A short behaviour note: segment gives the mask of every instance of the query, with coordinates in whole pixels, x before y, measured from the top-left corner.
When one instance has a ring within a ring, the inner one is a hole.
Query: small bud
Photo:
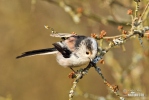
[[[127,34],[127,31],[123,30],[122,33],[123,34]]]
[[[106,36],[106,31],[104,30],[103,29],[100,33],[99,38],[104,38],[102,37]]]
[[[108,42],[112,39],[109,38],[107,38],[106,41]]]
[[[97,34],[95,33],[91,33],[91,37],[93,38],[97,38]]]
[[[128,15],[132,15],[133,12],[130,8],[127,12]]]
[[[70,34],[77,35],[77,33],[73,32]]]
[[[72,79],[76,78],[75,72],[70,72],[72,73],[69,73],[68,77]]]
[[[82,13],[83,12],[83,8],[82,7],[78,7],[77,9],[77,13]]]
[[[120,32],[123,28],[123,26],[118,26],[117,30],[118,29]]]
[[[117,92],[119,90],[118,85],[114,85],[113,87],[112,85],[114,92]]]
[[[111,87],[111,84],[109,82],[105,81],[104,80],[104,84],[105,84],[109,87]]]
[[[105,63],[103,59],[101,59],[100,62],[102,64],[104,64]]]

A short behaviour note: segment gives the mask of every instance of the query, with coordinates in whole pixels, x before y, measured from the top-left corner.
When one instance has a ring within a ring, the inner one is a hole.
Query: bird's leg
[[[75,73],[77,73],[72,67],[68,67]]]

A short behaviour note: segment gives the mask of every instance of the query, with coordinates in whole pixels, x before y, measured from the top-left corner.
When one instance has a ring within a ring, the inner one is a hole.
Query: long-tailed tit
[[[57,34],[51,34],[51,36],[55,37],[59,37],[63,39],[62,41],[54,43],[53,44],[54,47],[53,48],[49,48],[37,50],[30,51],[22,53],[23,54],[15,58],[20,58],[28,56],[40,55],[51,54],[56,54],[57,56],[57,61],[61,66],[73,68],[74,67],[78,67],[85,64],[90,62],[91,61],[97,56],[98,46],[98,45],[95,39],[90,37],[78,35],[71,34],[59,33]]]

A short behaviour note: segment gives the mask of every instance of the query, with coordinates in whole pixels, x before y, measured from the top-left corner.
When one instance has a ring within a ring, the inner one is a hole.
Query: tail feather
[[[22,55],[16,57],[17,59],[20,58],[28,56],[40,55],[51,54],[58,52],[57,51],[57,49],[53,48],[49,48],[45,49],[35,50],[29,51],[22,53]]]

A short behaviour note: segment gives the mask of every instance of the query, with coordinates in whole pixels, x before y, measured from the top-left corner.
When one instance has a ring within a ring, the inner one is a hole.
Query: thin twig
[[[76,88],[78,81],[79,83],[79,79],[81,79],[82,75],[82,73],[78,73],[80,74],[77,74],[77,76],[73,83],[72,87],[69,93],[69,100],[73,100],[72,99],[74,95],[74,92]]]
[[[145,14],[145,13],[147,10],[149,6],[149,2],[148,2],[141,16],[140,15],[140,20],[142,20],[142,19]]]
[[[138,15],[139,3],[140,2],[136,2],[136,6],[135,13],[135,17],[139,16]]]
[[[121,99],[119,100],[124,100],[124,97],[121,97],[118,93],[119,88],[118,87],[117,85],[112,86],[106,79],[102,73],[100,68],[95,65],[97,64],[93,64],[93,66],[99,75],[100,75],[104,82],[115,94],[117,96]]]

